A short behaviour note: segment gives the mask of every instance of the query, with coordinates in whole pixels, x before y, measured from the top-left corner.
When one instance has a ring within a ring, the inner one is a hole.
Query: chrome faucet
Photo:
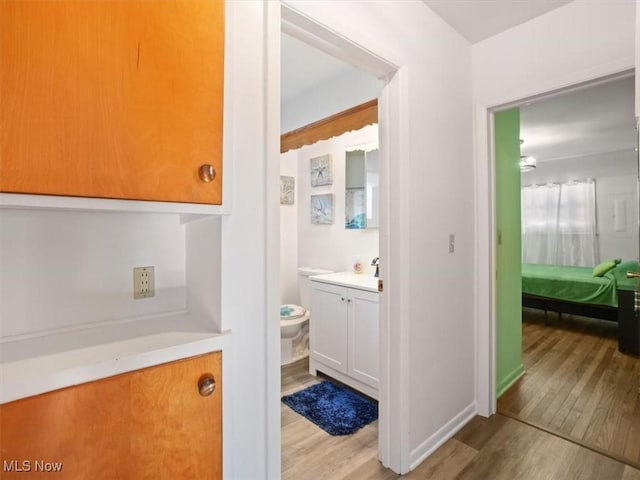
[[[376,271],[375,272],[374,277],[379,277],[379,257],[375,257],[372,261],[371,266],[375,266],[376,267]]]

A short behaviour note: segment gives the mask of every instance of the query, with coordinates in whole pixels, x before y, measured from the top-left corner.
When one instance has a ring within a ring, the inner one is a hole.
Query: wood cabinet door
[[[60,469],[60,478],[89,480],[136,479],[222,479],[221,368],[221,353],[217,352],[137,371],[0,405],[1,479],[51,477],[55,469]],[[212,373],[217,383],[215,391],[209,396],[199,395],[198,383],[202,375]]]
[[[347,374],[347,288],[313,281],[311,282],[310,315],[309,325],[310,333],[310,355],[316,360],[342,373]]]
[[[349,330],[348,334],[349,342],[349,368],[348,375],[368,385],[377,389],[379,385],[379,305],[377,293],[353,289],[349,289],[349,307],[348,318]]]
[[[0,191],[5,192],[217,204],[221,204],[224,55],[224,0],[1,0],[0,8]],[[208,184],[199,179],[198,169],[207,163],[216,169],[216,178]]]

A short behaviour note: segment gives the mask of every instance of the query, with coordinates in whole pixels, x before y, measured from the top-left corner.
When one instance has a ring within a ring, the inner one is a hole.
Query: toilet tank
[[[334,273],[332,270],[312,267],[298,267],[298,290],[300,301],[300,305],[308,310],[310,306],[310,300],[309,296],[310,290],[310,283],[309,276],[316,275]]]

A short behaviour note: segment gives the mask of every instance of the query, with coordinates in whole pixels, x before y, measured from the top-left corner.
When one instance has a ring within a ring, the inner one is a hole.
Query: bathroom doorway
[[[378,145],[378,125],[367,122],[362,127],[346,133],[333,131],[331,138],[305,144],[281,154],[281,205],[280,209],[281,241],[280,286],[281,302],[284,306],[303,303],[299,287],[304,287],[305,279],[300,276],[299,267],[314,267],[334,271],[353,271],[357,263],[365,275],[373,275],[377,267],[370,265],[380,254],[378,232],[385,228],[347,228],[345,217],[349,195],[346,177],[346,159],[348,151],[373,152]],[[283,6],[281,133],[285,134],[349,110],[371,108],[377,113],[377,99],[385,84],[384,80],[314,48],[313,38],[291,19],[291,12]],[[282,478],[299,478],[302,471],[332,471],[343,467],[339,458],[345,455],[343,462],[351,463],[356,458],[362,460],[353,467],[369,462],[376,468],[384,469],[379,462],[379,430],[376,422],[352,434],[353,441],[345,448],[345,437],[331,437],[307,420],[282,405]],[[282,354],[292,361],[282,367],[281,393],[286,395],[322,380],[309,374],[308,358],[298,358],[307,338],[304,324],[296,336],[297,344],[281,340]],[[313,218],[313,203],[318,196],[332,202],[328,218]],[[300,65],[308,66],[317,62],[321,71],[300,71]],[[323,178],[314,185],[312,175],[318,173],[318,165],[323,169]],[[389,66],[378,67],[378,76],[384,77],[390,73]],[[328,453],[320,459],[317,454],[319,450]],[[304,87],[304,76],[313,80]],[[295,77],[288,87],[286,76]],[[323,442],[324,447],[318,449],[318,442]]]

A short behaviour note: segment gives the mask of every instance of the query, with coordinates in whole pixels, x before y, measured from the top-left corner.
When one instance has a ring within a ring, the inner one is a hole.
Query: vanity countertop
[[[337,272],[339,273],[324,274],[311,276],[310,279],[314,281],[333,284],[378,293],[378,281],[379,279],[371,274],[363,273],[359,274],[352,272]]]

